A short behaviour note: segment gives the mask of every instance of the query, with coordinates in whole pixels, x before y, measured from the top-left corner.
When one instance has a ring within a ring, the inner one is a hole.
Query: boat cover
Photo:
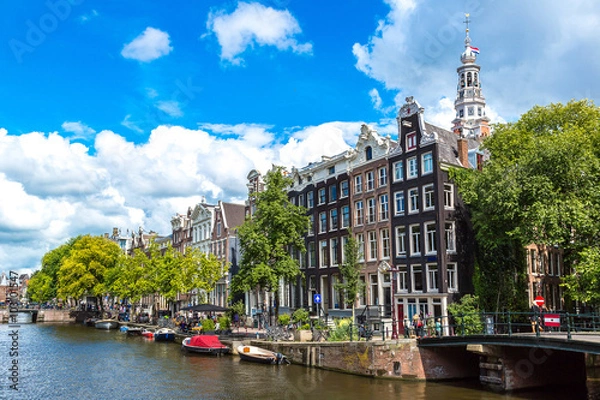
[[[193,336],[190,340],[188,345],[191,346],[210,348],[222,348],[227,347],[221,343],[216,335],[196,335],[198,336]]]

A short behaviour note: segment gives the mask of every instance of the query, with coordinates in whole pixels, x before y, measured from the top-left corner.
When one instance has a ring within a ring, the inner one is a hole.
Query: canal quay
[[[159,343],[140,337],[129,336],[116,330],[101,330],[74,323],[40,323],[36,324],[21,324],[18,330],[18,391],[9,388],[8,353],[12,341],[7,324],[1,325],[0,345],[5,376],[0,391],[0,399],[257,399],[393,399],[400,398],[423,399],[542,399],[552,398],[587,399],[600,397],[600,381],[589,379],[586,385],[573,387],[551,387],[540,389],[500,393],[484,389],[477,381],[469,380],[434,382],[411,379],[391,379],[367,377],[299,365],[264,365],[246,362],[234,355],[213,357],[182,352],[178,343]],[[261,340],[251,339],[253,332],[249,329],[249,342],[269,344]]]

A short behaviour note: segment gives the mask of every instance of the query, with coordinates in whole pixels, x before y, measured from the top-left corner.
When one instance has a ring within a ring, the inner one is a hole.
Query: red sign
[[[545,314],[544,317],[544,325],[548,327],[560,327],[560,315],[558,314]]]
[[[541,296],[536,296],[534,300],[534,304],[535,304],[539,307],[540,307],[544,306],[545,302],[544,298]]]

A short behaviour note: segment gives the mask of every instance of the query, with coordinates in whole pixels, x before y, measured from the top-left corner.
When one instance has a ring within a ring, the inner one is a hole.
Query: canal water
[[[10,349],[15,343],[8,325],[0,325],[1,399],[138,399],[142,400],[159,399],[352,399],[410,399],[593,399],[600,394],[598,382],[589,381],[587,387],[573,388],[557,388],[501,394],[482,390],[477,382],[428,383],[366,378],[292,365],[284,366],[267,366],[240,361],[237,356],[213,357],[183,354],[179,345],[171,343],[156,343],[141,337],[129,337],[121,332],[100,330],[76,324],[23,324],[18,329],[18,356]],[[18,363],[18,392],[10,388],[12,371],[15,359]]]

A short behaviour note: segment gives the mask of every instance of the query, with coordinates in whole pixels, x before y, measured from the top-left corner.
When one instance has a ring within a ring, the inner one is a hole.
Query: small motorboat
[[[142,328],[138,327],[129,327],[129,328],[126,333],[127,333],[128,336],[141,336],[142,334]]]
[[[155,338],[154,337],[154,330],[146,328],[145,327],[142,331],[141,335],[146,338],[151,339]]]
[[[242,360],[258,363],[267,364],[290,364],[290,362],[285,355],[281,353],[275,352],[269,350],[263,349],[259,347],[246,345],[240,345],[237,349],[239,355]]]
[[[88,318],[87,317],[84,321],[84,324],[89,327],[95,327],[95,322],[98,321],[98,318],[92,317]]]
[[[204,354],[215,355],[219,355],[228,354],[230,349],[219,341],[218,336],[214,335],[198,335],[194,336],[185,338],[182,342],[182,350],[198,353]]]
[[[119,331],[125,333],[129,330],[129,327],[126,325],[122,325],[121,327],[120,325]]]
[[[175,332],[173,329],[167,328],[160,328],[154,332],[154,340],[156,341],[171,342],[175,340]]]
[[[119,322],[115,319],[100,319],[95,322],[95,328],[100,329],[107,329],[105,330],[115,329],[119,328]]]

